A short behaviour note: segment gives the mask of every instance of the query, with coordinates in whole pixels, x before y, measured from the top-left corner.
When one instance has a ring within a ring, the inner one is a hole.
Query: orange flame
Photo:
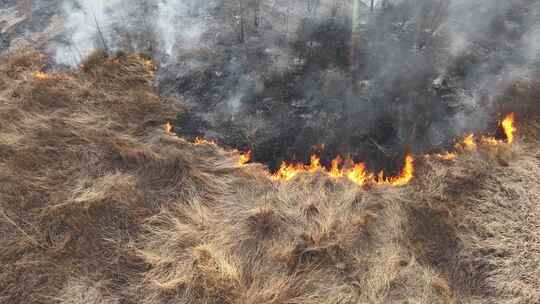
[[[505,143],[501,140],[497,139],[493,137],[485,137],[485,136],[481,138],[481,143],[487,145],[494,146],[499,145],[503,143]]]
[[[512,144],[514,140],[514,136],[516,131],[517,133],[517,129],[515,126],[515,113],[511,113],[508,115],[502,120],[501,125],[502,129],[506,136],[507,142],[507,143]]]
[[[320,172],[332,178],[346,178],[350,181],[360,186],[368,184],[383,186],[394,186],[398,187],[407,185],[412,181],[415,176],[415,159],[412,154],[406,155],[403,168],[400,174],[396,176],[385,176],[385,172],[381,171],[377,174],[367,171],[365,163],[355,163],[349,159],[345,161],[339,156],[332,160],[330,167],[322,166],[320,157],[316,155],[311,155],[309,164],[283,162],[278,170],[269,176],[274,180],[289,181],[300,174]],[[475,134],[471,133],[455,145],[456,152],[449,151],[437,154],[426,155],[427,158],[432,157],[442,160],[453,160],[458,157],[458,153],[466,151],[474,151],[478,148],[478,144],[497,145],[505,143],[504,141],[491,137],[482,136],[477,139]],[[511,113],[501,121],[500,126],[506,137],[506,143],[511,144],[514,140],[517,130],[515,126],[515,114]],[[251,161],[252,157],[252,150],[245,153],[241,152],[238,160],[240,165],[244,165]],[[217,146],[216,141],[197,137],[194,142],[195,145],[208,145]],[[165,126],[165,130],[167,134],[173,134],[173,127],[171,123],[167,122]]]
[[[358,185],[364,185],[370,183],[380,185],[384,185],[403,186],[408,184],[414,177],[414,157],[408,154],[405,159],[405,164],[403,170],[399,176],[386,178],[383,171],[376,175],[367,171],[364,163],[358,163],[351,166],[342,166],[344,160],[339,156],[332,160],[331,165],[329,169],[321,165],[319,157],[313,154],[309,165],[299,164],[291,164],[283,162],[278,171],[271,176],[273,180],[280,180],[289,181],[299,174],[304,173],[313,173],[319,171],[333,178],[339,178],[346,177],[351,181]]]
[[[322,168],[319,157],[315,155],[312,155],[310,165],[307,172],[314,173],[318,171]]]
[[[167,122],[164,127],[166,134],[171,135],[173,135],[174,134],[173,129],[173,125],[169,122]]]
[[[148,70],[151,71],[155,71],[156,67],[153,61],[151,60],[149,60],[143,59],[143,63]]]
[[[32,76],[37,79],[42,80],[51,79],[51,76],[41,71],[37,71],[33,73],[32,72]]]
[[[157,69],[157,66],[155,64],[152,60],[149,60],[143,59],[143,63],[148,72],[149,72],[151,76],[155,76],[155,73]]]
[[[207,145],[216,146],[217,144],[217,142],[213,140],[209,140],[204,138],[196,137],[194,143],[196,145]]]
[[[239,162],[240,165],[244,165],[250,162],[252,157],[252,153],[253,152],[249,151],[245,153],[240,153]]]
[[[154,73],[157,69],[157,67],[153,60],[151,59],[149,59],[145,56],[141,54],[138,54],[137,57],[140,61],[141,60],[145,68],[153,75],[154,75]]]
[[[458,157],[457,153],[453,152],[447,152],[443,153],[433,155],[437,158],[437,159],[444,160],[448,161],[456,159]]]
[[[366,184],[369,180],[373,179],[373,174],[368,173],[366,169],[366,165],[363,163],[360,163],[356,164],[349,170],[345,173],[348,179],[354,183],[358,185],[362,185]]]
[[[464,138],[462,142],[456,144],[455,147],[457,149],[464,149],[470,151],[476,151],[478,143],[493,146],[504,144],[505,140],[501,140],[494,137],[486,136],[481,136],[479,140],[476,139],[474,134],[471,133]],[[517,129],[515,126],[515,114],[510,112],[500,123],[500,127],[505,135],[506,139],[506,143],[511,144],[513,143]]]
[[[410,183],[411,181],[414,177],[415,169],[414,164],[415,158],[410,154],[406,156],[405,160],[405,164],[403,169],[400,175],[389,179],[389,183],[394,186],[404,186]]]
[[[305,166],[301,164],[289,164],[285,162],[283,162],[280,167],[278,171],[271,176],[273,180],[283,180],[288,181],[292,179],[297,175],[300,173],[308,171],[306,167],[307,166]]]
[[[337,178],[341,177],[345,174],[344,171],[345,170],[340,169],[341,164],[343,163],[343,159],[339,156],[337,156],[331,163],[331,168],[329,172],[329,175],[332,177]]]
[[[463,148],[469,151],[473,151],[477,149],[477,146],[475,136],[473,133],[471,133],[464,138],[462,142],[456,145],[456,148]]]

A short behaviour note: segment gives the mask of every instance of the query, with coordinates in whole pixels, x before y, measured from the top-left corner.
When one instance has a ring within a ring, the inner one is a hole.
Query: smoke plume
[[[73,65],[96,48],[105,48],[112,51],[123,49],[147,53],[160,64],[156,83],[163,94],[178,96],[191,110],[177,118],[176,127],[183,135],[212,137],[225,144],[244,149],[253,149],[255,159],[274,167],[282,161],[295,159],[305,161],[316,149],[326,161],[338,154],[356,159],[368,159],[377,166],[399,159],[406,151],[423,152],[448,146],[454,138],[471,131],[492,131],[500,110],[514,107],[518,101],[504,99],[505,92],[516,81],[524,81],[538,74],[540,58],[540,3],[532,0],[505,1],[501,0],[424,0],[376,1],[372,10],[370,1],[344,0],[220,0],[208,1],[186,0],[112,0],[81,0],[64,2],[67,43],[58,46],[56,58],[59,63]]]

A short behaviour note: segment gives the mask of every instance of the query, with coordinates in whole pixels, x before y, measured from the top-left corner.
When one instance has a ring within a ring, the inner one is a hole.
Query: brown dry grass
[[[537,141],[523,139],[512,148],[485,149],[450,162],[420,160],[418,177],[412,185],[402,188],[361,189],[347,182],[334,182],[323,176],[302,176],[286,184],[270,181],[260,165],[238,166],[236,154],[211,146],[197,146],[164,133],[161,125],[182,110],[174,101],[160,99],[151,86],[151,74],[138,56],[121,54],[111,59],[98,52],[87,60],[82,70],[41,81],[30,76],[45,60],[33,52],[12,57],[0,65],[0,303],[60,303],[65,304],[176,303],[540,303],[540,156]]]

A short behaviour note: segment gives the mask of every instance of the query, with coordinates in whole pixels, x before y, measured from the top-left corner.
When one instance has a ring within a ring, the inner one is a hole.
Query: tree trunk
[[[244,42],[245,44],[245,25],[246,27],[245,21],[246,15],[245,17],[246,11],[246,9],[244,5],[243,0],[239,0],[240,16],[240,28],[239,43],[243,44]]]
[[[255,9],[254,18],[254,24],[255,28],[258,28],[260,24],[260,0],[255,0],[255,6],[254,11]]]
[[[240,18],[240,31],[239,42],[243,44],[245,41],[245,22],[243,14]]]
[[[358,64],[357,60],[359,44],[359,25],[358,21],[360,5],[360,0],[354,0],[352,22],[352,34],[351,38],[350,63],[350,67],[351,71],[355,71]]]

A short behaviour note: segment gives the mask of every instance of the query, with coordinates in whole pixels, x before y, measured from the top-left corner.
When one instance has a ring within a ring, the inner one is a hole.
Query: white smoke
[[[399,143],[408,139],[417,129],[418,115],[422,115],[429,123],[426,136],[436,145],[469,131],[479,131],[489,127],[506,91],[515,81],[529,77],[540,68],[540,0],[536,6],[531,0],[377,0],[372,14],[369,0],[357,1],[360,44],[363,70],[354,90],[346,59],[339,63],[337,54],[346,49],[349,41],[336,51],[336,60],[323,48],[320,40],[325,39],[331,50],[333,41],[340,42],[341,36],[324,36],[334,29],[347,31],[353,17],[352,0],[191,0],[66,0],[64,7],[68,43],[57,48],[57,62],[74,65],[98,47],[103,47],[96,20],[102,31],[103,39],[110,51],[126,48],[125,35],[131,36],[126,47],[130,51],[144,51],[148,44],[135,42],[148,37],[152,39],[151,55],[156,55],[161,67],[157,82],[166,94],[176,94],[219,133],[219,115],[230,118],[240,125],[254,117],[245,110],[254,104],[267,102],[271,104],[282,97],[276,93],[280,88],[265,87],[265,79],[276,80],[280,77],[289,77],[289,72],[302,72],[294,78],[295,100],[283,99],[297,108],[309,109],[334,102],[343,103],[352,114],[337,113],[343,117],[354,116],[358,121],[352,128],[369,130],[379,119],[390,120],[400,132]],[[329,110],[323,109],[311,122],[322,125]],[[326,54],[321,60],[331,62],[328,66],[307,59]],[[311,63],[313,71],[302,68]],[[334,133],[320,130],[329,136]]]
[[[174,49],[179,45],[184,46],[186,45],[191,46],[197,44],[200,38],[206,30],[203,13],[206,6],[200,1],[180,0],[162,0],[158,2],[158,16],[156,24],[156,28],[162,45],[163,51],[169,55],[173,55]]]
[[[114,7],[118,5],[123,1],[119,0],[94,0],[90,1],[65,1],[62,7],[65,15],[65,27],[68,43],[59,45],[56,50],[56,62],[71,65],[75,65],[92,52],[97,47],[104,47],[99,45],[96,40],[98,36],[98,24],[101,29],[106,42],[110,33],[108,30],[113,20],[113,14],[107,13],[115,11]]]
[[[180,45],[184,46],[197,44],[205,30],[204,21],[198,13],[202,5],[199,1],[189,0],[137,0],[133,1],[119,0],[66,0],[62,7],[65,18],[65,34],[67,42],[58,44],[55,58],[58,63],[70,65],[75,65],[97,48],[106,48],[113,51],[126,47],[127,42],[129,47],[136,50],[143,44],[135,39],[125,42],[125,35],[140,36],[143,31],[151,33],[156,37],[138,37],[138,39],[151,39],[156,41],[154,48],[170,56],[174,54],[174,49]]]

